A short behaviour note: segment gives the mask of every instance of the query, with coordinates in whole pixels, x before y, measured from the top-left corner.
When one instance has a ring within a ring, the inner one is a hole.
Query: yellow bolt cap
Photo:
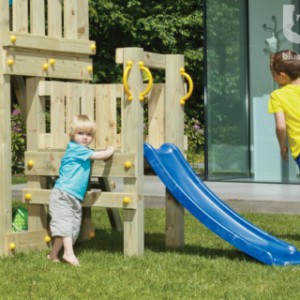
[[[14,63],[14,59],[10,58],[7,60],[7,64],[10,66],[12,66]]]
[[[49,243],[51,241],[51,237],[49,236],[45,236],[44,240],[45,240],[46,243]]]
[[[127,205],[128,204],[132,201],[131,200],[129,197],[124,197],[123,200],[123,204]]]
[[[91,238],[94,238],[96,234],[95,235],[95,231],[91,231],[89,234],[90,239]]]
[[[55,65],[55,61],[56,63],[55,59],[51,58],[49,61],[49,63],[51,66]]]
[[[44,66],[42,67],[44,71],[47,71],[49,69],[49,65],[46,63],[42,65]]]
[[[132,166],[132,162],[131,161],[127,161],[124,163],[124,167],[127,168],[131,168]]]
[[[33,160],[29,160],[27,164],[28,167],[31,168],[34,166],[34,161]]]
[[[32,199],[32,195],[30,193],[26,193],[25,195],[25,199],[26,201],[30,201]]]
[[[16,247],[15,243],[10,243],[9,245],[9,249],[13,251],[14,249],[15,251]]]
[[[11,35],[10,38],[10,40],[13,44],[16,40],[16,36],[15,35]]]
[[[91,50],[94,51],[96,50],[96,44],[91,44],[90,47]]]

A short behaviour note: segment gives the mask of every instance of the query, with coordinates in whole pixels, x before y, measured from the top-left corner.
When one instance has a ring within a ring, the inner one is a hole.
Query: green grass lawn
[[[92,241],[82,243],[76,246],[75,250],[81,263],[80,267],[73,267],[64,263],[55,264],[46,259],[46,251],[22,254],[0,259],[0,299],[130,299],[231,299],[299,299],[300,292],[299,288],[300,266],[274,267],[264,265],[242,253],[209,231],[194,218],[186,212],[185,225],[185,236],[186,244],[184,249],[180,251],[167,251],[164,246],[164,221],[165,217],[164,210],[156,209],[145,209],[145,254],[139,257],[124,258],[122,233],[111,231],[105,209],[93,209],[93,218],[97,228],[95,237]],[[272,234],[291,243],[300,248],[300,225],[299,215],[243,214],[246,218]]]

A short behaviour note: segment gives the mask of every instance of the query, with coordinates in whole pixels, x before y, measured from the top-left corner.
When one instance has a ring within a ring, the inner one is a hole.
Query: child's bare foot
[[[51,254],[47,255],[47,258],[53,262],[57,263],[61,262],[60,261],[57,257],[53,258],[49,255]]]
[[[64,255],[63,258],[64,261],[74,266],[79,266],[80,264],[78,260],[75,255],[68,256]]]

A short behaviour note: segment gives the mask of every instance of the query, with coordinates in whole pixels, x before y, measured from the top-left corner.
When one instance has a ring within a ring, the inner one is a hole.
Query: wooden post
[[[36,151],[38,148],[38,140],[39,134],[45,132],[45,118],[44,103],[41,103],[38,93],[38,84],[43,79],[37,78],[28,78],[26,81],[26,93],[27,105],[26,103],[27,117],[26,123],[27,131],[27,151]],[[29,230],[39,230],[43,229],[47,227],[47,215],[46,210],[44,205],[28,205],[28,226]],[[28,176],[27,188],[36,188],[38,189],[46,187],[46,183],[44,179],[40,176]]]
[[[129,73],[128,81],[128,85],[132,94],[133,98],[130,102],[125,96],[123,103],[122,128],[122,151],[124,152],[137,153],[135,164],[136,172],[136,178],[124,178],[124,191],[136,193],[138,201],[136,210],[124,208],[124,256],[140,255],[144,253],[144,210],[143,187],[143,176],[144,171],[143,166],[143,141],[144,137],[143,126],[143,111],[144,113],[143,103],[139,99],[139,94],[143,89],[143,85],[141,73],[138,64],[143,58],[143,49],[139,48],[124,48],[124,69],[128,61],[132,61],[133,65]]]
[[[184,147],[184,110],[180,103],[180,99],[184,94],[184,87],[183,80],[180,74],[180,68],[184,66],[184,59],[183,55],[166,55],[166,76],[165,99],[166,114],[165,115],[165,142],[169,142],[175,144],[183,153]],[[166,246],[170,248],[182,248],[184,245],[184,208],[172,197],[167,190],[166,203]],[[167,108],[172,108],[172,113],[168,113]]]
[[[11,130],[10,126],[11,122],[10,117],[11,106],[10,83],[10,77],[3,74],[2,64],[0,64],[0,255],[6,254],[7,249],[4,241],[6,232],[11,232],[12,225],[11,186]],[[3,31],[9,29],[9,18],[8,1],[2,0],[0,8],[0,43],[3,44]],[[0,50],[0,56],[4,58],[4,51],[1,45]]]

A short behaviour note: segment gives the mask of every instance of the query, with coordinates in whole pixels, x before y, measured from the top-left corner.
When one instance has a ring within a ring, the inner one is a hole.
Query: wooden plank
[[[120,216],[119,209],[115,208],[108,208],[106,209],[109,219],[112,229],[121,232],[123,231],[123,224]],[[113,192],[113,191],[115,188],[114,184],[106,177],[104,178],[98,177],[98,181],[99,187],[101,191]]]
[[[26,98],[27,116],[26,120],[27,134],[27,150],[36,150],[38,145],[38,137],[39,133],[45,132],[45,126],[44,101],[41,100],[38,94],[39,78],[28,78],[26,81],[27,90],[26,91]],[[29,230],[40,230],[47,227],[47,214],[44,206],[34,206],[28,205],[28,226]],[[27,186],[30,188],[40,188],[45,187],[45,180],[39,176],[28,176],[27,179],[28,179]]]
[[[25,151],[25,174],[29,176],[57,176],[58,174],[62,156],[64,155],[64,151],[56,152],[58,151],[45,151],[41,152],[33,151]],[[136,158],[135,154],[125,153],[115,153],[112,158],[105,161],[94,160],[93,164],[92,171],[91,175],[97,177],[104,177],[108,176],[113,177],[135,177],[135,162]],[[125,168],[123,164],[127,161],[132,162],[133,166],[130,168]],[[28,168],[28,162],[33,160],[33,166]]]
[[[78,8],[78,28],[77,30],[78,34],[78,38],[81,39],[88,40],[89,38],[89,13],[88,0],[81,0],[77,2]]]
[[[162,54],[153,53],[149,52],[144,52],[142,57],[141,58],[141,59],[147,67],[157,69],[165,69],[166,67],[166,56]],[[121,64],[126,63],[124,60],[124,48],[117,48],[116,51],[115,60],[117,64]]]
[[[38,0],[30,0],[30,32],[36,34],[45,36],[45,5],[44,1]]]
[[[60,0],[49,0],[47,1],[48,9],[48,37],[62,37],[62,1]]]
[[[14,63],[11,67],[7,64],[4,64],[4,73],[11,75],[19,75],[39,77],[61,78],[81,80],[92,80],[92,74],[88,72],[88,68],[92,63],[91,59],[85,58],[80,58],[69,55],[59,55],[54,53],[26,51],[16,50],[8,50],[6,55],[5,62],[10,58],[14,58]],[[53,58],[55,61],[55,65],[52,67],[48,61]],[[48,65],[48,70],[43,70],[43,66],[46,62]]]
[[[3,46],[13,48],[20,48],[36,50],[41,50],[57,52],[67,52],[73,54],[92,55],[96,53],[91,49],[91,44],[95,44],[95,41],[83,40],[77,40],[75,39],[45,36],[40,36],[35,34],[31,34],[14,32],[10,32],[6,31],[4,34]],[[13,44],[11,41],[11,37],[13,34],[16,38],[16,40]]]
[[[150,68],[157,69],[165,69],[166,67],[166,55],[154,53],[148,52],[144,52],[144,58],[143,60],[146,66]]]
[[[45,237],[50,235],[48,231],[45,229],[41,229],[43,230],[31,231],[15,232],[7,233],[5,236],[5,254],[8,255],[22,252],[38,250],[44,250],[48,249],[50,245],[48,245],[50,244],[45,242]],[[14,243],[16,247],[14,251],[11,251],[9,248],[10,243]]]
[[[80,90],[79,86],[80,84],[68,82],[67,84],[66,82],[66,90],[65,88],[66,96],[66,116],[67,132],[69,132],[69,126],[74,116],[81,114],[81,104],[79,94],[79,90]]]
[[[13,31],[20,32],[28,32],[28,18],[29,20],[28,12],[28,0],[14,0],[13,3]]]
[[[67,38],[77,39],[78,35],[77,31],[78,27],[78,17],[77,0],[67,0],[69,1],[64,1],[64,36]]]
[[[137,209],[134,211],[124,210],[124,252],[125,256],[140,255],[144,253],[144,212],[143,183],[144,169],[143,160],[144,162],[143,151],[144,125],[143,115],[144,113],[143,103],[139,102],[139,93],[143,90],[143,85],[138,62],[142,60],[143,56],[143,50],[140,48],[124,48],[124,62],[123,69],[126,65],[125,61],[132,61],[134,62],[129,75],[128,83],[131,88],[133,99],[132,101],[128,101],[126,97],[122,103],[122,151],[127,152],[132,152],[137,153],[135,168],[136,168],[136,178],[124,178],[124,191],[138,194],[137,195]]]
[[[65,82],[52,82],[51,89],[51,106],[50,110],[51,114],[51,142],[51,148],[55,148],[57,149],[62,148],[62,149],[66,147],[68,138],[66,131],[66,123],[65,119],[66,115],[65,98]]]
[[[79,85],[80,91],[79,89],[81,103],[81,107],[80,109],[82,114],[85,114],[89,116],[94,120],[96,115],[95,110],[95,98],[94,100],[95,94],[95,85],[94,85],[87,83],[82,83]],[[97,138],[95,137],[90,146],[92,148],[96,148],[97,146]]]
[[[12,231],[12,216],[11,179],[11,130],[10,126],[11,122],[10,114],[11,106],[11,100],[10,77],[3,74],[3,64],[0,64],[0,175],[0,246],[0,256],[6,252],[4,240],[6,234]],[[0,27],[2,30],[0,30],[0,45],[3,41],[3,29],[9,29],[9,16],[8,1],[1,1],[0,14]],[[0,57],[4,56],[4,52],[2,47],[0,47]]]
[[[132,210],[136,209],[137,203],[137,198],[135,193],[123,192],[105,192],[91,191],[87,193],[84,202],[82,203],[83,207],[97,207],[122,208]],[[44,205],[49,205],[49,199],[51,190],[47,189],[43,189],[25,188],[23,191],[23,200],[26,194],[31,194],[31,200],[25,201],[31,205],[29,206]],[[124,197],[129,197],[131,201],[127,204],[124,204],[123,201]]]
[[[166,73],[165,96],[165,108],[172,107],[172,113],[166,113],[165,122],[165,142],[174,143],[183,153],[184,145],[184,109],[180,103],[180,99],[184,94],[184,85],[183,80],[180,74],[180,68],[184,66],[184,57],[181,55],[166,55]],[[184,245],[184,209],[167,191],[166,202],[166,246],[170,248],[182,248]]]
[[[116,85],[103,84],[101,85],[96,85],[95,89],[96,89],[95,93],[96,109],[96,116],[97,134],[96,132],[97,147],[101,148],[105,148],[110,145],[115,145],[116,138],[117,132],[117,115],[116,100],[117,96]]]
[[[149,137],[148,141],[152,146],[157,148],[161,146],[164,142],[165,122],[165,104],[164,100],[165,86],[164,84],[155,84],[152,89],[148,97],[148,111],[149,133]]]
[[[4,254],[5,252],[3,241],[5,233],[10,232],[11,230],[11,222],[12,218],[11,213],[12,209],[11,200],[11,147],[10,110],[11,106],[10,99],[10,80],[9,76],[3,76],[0,68],[0,174],[1,172],[0,181],[0,255]]]

